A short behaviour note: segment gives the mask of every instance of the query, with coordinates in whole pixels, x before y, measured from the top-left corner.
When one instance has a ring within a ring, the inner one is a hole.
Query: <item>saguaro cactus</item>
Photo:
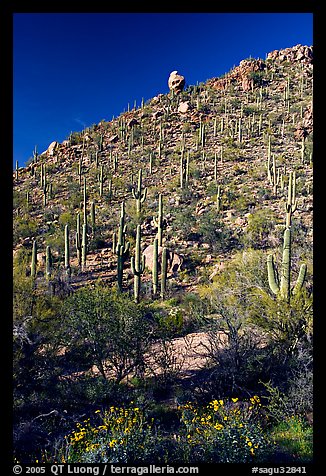
[[[121,292],[122,288],[123,278],[123,266],[129,251],[130,243],[125,241],[126,225],[124,224],[125,216],[124,201],[121,205],[120,226],[119,224],[118,241],[116,233],[113,234],[113,244],[112,248],[113,252],[117,255],[117,276],[118,288]]]
[[[90,213],[91,219],[91,226],[93,235],[94,235],[96,226],[96,216],[95,207],[95,203],[93,200],[91,203],[91,209]]]
[[[33,151],[33,160],[36,164],[37,161],[38,153],[36,144]]]
[[[219,184],[217,187],[216,204],[218,214],[219,213],[221,209],[221,188]]]
[[[137,225],[136,243],[135,250],[135,255],[131,259],[131,268],[134,275],[134,299],[137,304],[139,301],[140,291],[141,279],[141,275],[144,271],[145,267],[145,255],[141,255],[141,226]]]
[[[167,248],[165,247],[164,246],[162,251],[161,268],[161,288],[160,295],[163,300],[166,292],[167,270]]]
[[[46,268],[45,273],[47,281],[48,280],[50,279],[52,270],[52,258],[51,249],[49,245],[46,248]]]
[[[65,267],[68,272],[70,271],[70,259],[69,240],[69,226],[67,223],[65,226]]]
[[[153,257],[152,276],[153,290],[153,292],[154,296],[157,292],[158,282],[158,238],[155,238],[154,240]]]
[[[87,253],[87,227],[85,223],[84,222],[82,229],[82,242],[81,246],[82,256],[82,269],[83,271],[86,267]]]
[[[285,205],[286,215],[286,228],[290,227],[291,225],[292,214],[296,211],[297,207],[296,188],[296,177],[295,172],[290,172],[289,174],[288,187],[288,194],[287,201]]]
[[[162,194],[159,194],[159,207],[158,216],[156,220],[154,216],[153,219],[154,224],[158,229],[157,235],[158,241],[158,245],[161,246],[162,246],[162,237],[164,225],[163,214],[163,203]]]
[[[273,187],[273,191],[274,195],[277,195],[277,188],[280,182],[280,172],[279,167],[277,170],[276,167],[276,163],[275,156],[273,153],[272,158],[272,163],[271,172],[269,169],[268,177],[269,175],[269,180],[271,184]]]
[[[35,239],[33,242],[32,254],[31,267],[31,277],[34,278],[36,277],[37,263],[37,244]]]
[[[297,281],[293,289],[291,291],[291,229],[286,227],[284,234],[283,249],[281,273],[281,279],[279,280],[274,262],[273,255],[269,254],[267,258],[267,263],[268,279],[270,288],[273,293],[288,302],[290,301],[290,296],[298,293],[302,287],[305,279],[307,267],[305,263],[301,265]]]
[[[138,178],[137,191],[135,187],[132,188],[132,194],[135,200],[136,200],[137,208],[137,216],[140,216],[142,203],[145,201],[147,194],[147,186],[144,190],[142,187],[142,169],[139,169]]]
[[[86,182],[86,178],[84,175],[84,180],[83,185],[84,183],[83,190],[83,210],[84,224],[86,227],[86,232],[87,230],[87,195]]]
[[[99,189],[99,193],[100,199],[103,195],[103,187],[105,179],[103,171],[103,165],[101,165],[100,168],[100,174],[98,175]]]

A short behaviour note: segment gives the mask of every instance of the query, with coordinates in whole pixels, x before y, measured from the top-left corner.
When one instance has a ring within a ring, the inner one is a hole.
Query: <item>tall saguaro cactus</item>
[[[135,187],[132,188],[132,193],[133,197],[136,201],[137,207],[137,215],[139,218],[141,211],[141,206],[144,201],[145,201],[147,194],[147,188],[146,186],[143,190],[142,185],[142,169],[139,169],[138,178],[137,191]]]
[[[131,268],[134,275],[134,299],[136,303],[138,303],[140,294],[141,276],[144,271],[145,267],[145,255],[141,255],[141,225],[137,225],[136,243],[135,248],[135,255],[131,259]]]
[[[291,229],[286,227],[284,234],[283,249],[281,273],[281,277],[279,281],[274,261],[273,255],[269,254],[267,258],[267,263],[268,279],[270,288],[273,293],[289,303],[291,295],[296,295],[301,289],[304,283],[307,267],[305,263],[301,265],[298,277],[294,287],[291,291]]]
[[[162,194],[159,194],[159,207],[158,216],[156,220],[154,216],[153,219],[154,224],[158,229],[157,235],[158,241],[158,245],[161,246],[162,246],[162,237],[164,225],[163,214],[163,203]]]
[[[161,268],[161,288],[160,295],[163,300],[166,292],[167,270],[167,248],[165,247],[164,246],[162,251]]]
[[[157,293],[158,283],[158,238],[155,238],[154,240],[153,257],[152,276],[153,289],[153,293],[154,295]]]
[[[46,248],[46,267],[45,271],[46,279],[49,280],[51,276],[52,268],[52,258],[51,249],[49,245]]]
[[[118,240],[115,232],[113,235],[113,244],[112,248],[113,252],[117,255],[117,276],[118,288],[120,292],[122,290],[123,276],[123,266],[128,254],[130,246],[130,243],[125,241],[126,227],[124,222],[125,218],[124,202],[122,202],[121,207],[120,222],[118,234]]]
[[[32,251],[31,270],[31,277],[34,279],[36,277],[37,265],[37,244],[35,239],[34,238]]]
[[[70,259],[69,240],[69,226],[67,223],[65,226],[65,265],[65,269],[68,271],[66,272],[70,272]]]
[[[292,214],[296,211],[297,207],[296,188],[296,177],[295,172],[290,172],[289,174],[288,189],[288,194],[287,201],[285,205],[286,215],[286,228],[290,227],[291,225]]]
[[[76,221],[77,221],[76,230],[76,250],[78,265],[81,266],[82,248],[81,229],[80,218],[80,214],[78,211]]]
[[[96,218],[95,203],[93,200],[91,203],[91,212],[90,210],[91,222],[92,234],[94,235],[96,227]]]
[[[268,174],[269,180],[271,184],[273,187],[273,191],[274,195],[277,195],[277,188],[280,182],[280,169],[278,168],[276,168],[276,163],[275,156],[273,153],[272,158],[272,165],[270,170],[269,168]]]
[[[216,204],[216,208],[218,213],[220,212],[221,208],[221,188],[219,184],[217,187]]]
[[[82,270],[84,271],[86,267],[87,253],[87,227],[85,223],[84,222],[82,229],[82,240],[81,247],[82,257],[81,261],[82,265]]]

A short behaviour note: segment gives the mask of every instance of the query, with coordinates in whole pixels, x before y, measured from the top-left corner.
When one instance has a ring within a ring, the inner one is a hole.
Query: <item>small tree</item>
[[[86,287],[79,290],[70,298],[66,302],[64,306],[62,323],[64,327],[64,335],[67,346],[72,349],[76,346],[81,346],[86,344],[88,352],[90,365],[96,365],[104,378],[113,377],[118,383],[132,372],[141,374],[143,370],[143,355],[149,343],[151,334],[148,322],[144,317],[144,308],[132,302],[128,295],[116,293],[99,284],[92,288]]]

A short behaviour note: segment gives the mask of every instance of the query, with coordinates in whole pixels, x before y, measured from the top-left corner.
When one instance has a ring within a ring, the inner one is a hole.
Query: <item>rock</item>
[[[306,128],[301,125],[296,129],[296,131],[294,133],[295,138],[298,139],[304,139],[308,134]]]
[[[168,250],[167,253],[167,264],[169,273],[174,273],[179,270],[181,266],[183,261],[182,257]],[[145,257],[145,265],[151,272],[153,265],[153,259],[154,245],[149,245],[144,249],[143,253]],[[163,247],[158,246],[158,259],[159,271],[160,269],[161,259]]]
[[[119,138],[117,134],[115,134],[111,136],[107,139],[108,141],[108,142],[112,143],[117,142]]]
[[[241,217],[237,217],[239,218],[236,218],[234,222],[236,225],[243,226],[246,224],[246,219]]]
[[[152,115],[152,116],[154,120],[161,116],[163,116],[163,112],[160,110],[155,111]]]
[[[179,75],[178,71],[172,71],[168,79],[168,85],[170,90],[175,92],[178,94],[183,91],[185,84],[185,80],[184,76],[180,75]]]
[[[298,62],[311,63],[312,65],[313,59],[313,46],[304,46],[299,44],[291,48],[287,48],[282,50],[275,50],[269,53],[266,59],[276,61],[283,62],[287,61],[292,63],[294,62]]]
[[[178,109],[178,112],[185,113],[189,110],[190,107],[189,102],[180,102]]]
[[[232,83],[239,83],[244,91],[248,91],[252,89],[255,85],[254,80],[252,77],[252,73],[255,73],[264,70],[266,66],[263,60],[257,59],[247,59],[240,62],[239,66],[235,67],[232,71],[222,78],[212,78],[211,83],[212,87],[216,89],[225,89]]]
[[[59,145],[60,144],[56,141],[53,141],[49,146],[47,150],[46,151],[47,155],[52,156],[53,156],[56,149]]]
[[[135,125],[139,125],[139,123],[135,118],[131,118],[127,123],[127,127],[130,128],[134,126]]]
[[[212,280],[217,274],[225,268],[225,263],[222,261],[221,261],[217,264],[216,264],[214,268],[212,273],[211,274],[210,273],[209,280]]]
[[[45,265],[46,258],[43,252],[38,252],[36,256],[38,265],[43,266]]]

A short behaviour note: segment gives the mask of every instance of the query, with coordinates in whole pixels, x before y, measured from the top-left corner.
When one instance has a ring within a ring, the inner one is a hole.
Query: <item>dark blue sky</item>
[[[111,120],[137,101],[137,105],[159,94],[168,92],[167,80],[171,71],[177,70],[185,76],[187,85],[191,85],[225,73],[242,60],[250,56],[264,59],[268,52],[301,44],[313,45],[313,15],[308,13],[82,13],[14,13],[13,61],[14,65],[14,165],[17,159],[21,167],[30,158],[35,144],[42,153],[53,140],[61,142],[68,137],[71,131],[79,131],[103,119]]]

